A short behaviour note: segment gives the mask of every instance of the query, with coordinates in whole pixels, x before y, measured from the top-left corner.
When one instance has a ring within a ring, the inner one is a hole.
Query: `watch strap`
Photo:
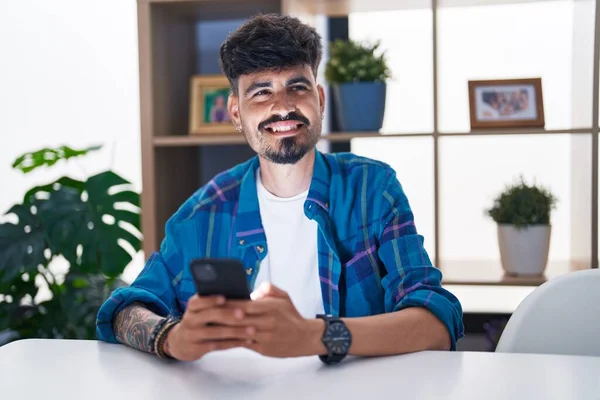
[[[319,359],[324,363],[329,365],[336,364],[340,362],[345,358],[347,354],[343,353],[333,353],[327,345],[324,340],[326,334],[330,325],[335,323],[339,323],[345,326],[344,322],[338,318],[331,315],[319,314],[315,317],[325,320],[325,328],[322,339],[323,343],[327,349],[328,354],[324,355],[319,355]]]

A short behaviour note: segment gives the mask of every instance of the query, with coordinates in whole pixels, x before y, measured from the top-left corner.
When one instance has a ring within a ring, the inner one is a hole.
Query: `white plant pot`
[[[551,231],[551,226],[547,225],[532,225],[519,229],[512,225],[502,225],[498,224],[498,238],[501,260],[503,268],[509,275],[521,275],[534,276],[543,274],[547,264],[550,243]]]

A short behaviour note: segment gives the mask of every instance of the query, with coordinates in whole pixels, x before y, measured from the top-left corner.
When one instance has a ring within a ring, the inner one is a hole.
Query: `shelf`
[[[594,130],[590,127],[588,128],[562,129],[557,129],[551,130],[530,128],[524,129],[501,129],[479,130],[464,132],[441,132],[437,135],[441,137],[464,136],[487,136],[510,135],[540,135],[563,134],[590,134]]]
[[[145,7],[151,6],[155,10],[159,10],[165,15],[181,17],[192,22],[222,20],[245,19],[258,12],[265,13],[273,12],[274,13],[281,13],[281,0],[138,0],[139,5]]]
[[[217,145],[242,144],[247,143],[241,134],[224,134],[220,135],[199,135],[195,136],[181,135],[164,135],[153,137],[153,143],[155,147],[180,147],[206,145]],[[505,130],[475,131],[470,132],[440,133],[439,137],[487,136],[504,135],[540,135],[563,134],[590,134],[593,128],[581,128],[579,129],[549,130],[537,129]],[[411,137],[433,137],[434,133],[387,133],[365,132],[349,132],[332,133],[322,136],[321,140],[332,142],[348,142],[353,139],[360,138],[377,138],[381,139],[386,138]]]
[[[243,144],[247,142],[242,134],[222,134],[220,135],[199,135],[195,136],[181,135],[168,135],[158,136],[153,138],[153,145],[156,147],[183,147],[205,145],[224,145]]]
[[[280,3],[282,5],[284,13],[295,15],[315,15],[338,16],[346,16],[352,13],[386,11],[413,9],[427,9],[431,8],[431,0],[372,0],[368,1],[364,0],[281,0]],[[438,0],[438,8],[455,7],[459,7],[482,6],[541,2],[547,0]],[[195,6],[200,5],[204,5],[212,2],[205,0],[138,0],[138,4],[159,4],[174,5],[178,7],[189,5]],[[230,10],[237,6],[243,6],[244,0],[225,0],[220,3],[229,2],[231,4]]]
[[[407,9],[427,9],[431,8],[432,0],[372,0],[368,1],[364,0],[282,0],[284,12],[294,15],[316,15],[339,16],[345,16],[351,13],[364,12],[389,11]],[[528,3],[541,2],[546,0],[438,0],[438,8],[453,7],[485,6],[494,5]],[[162,2],[170,0],[149,0]]]
[[[566,261],[553,261],[549,262],[544,275],[536,277],[522,276],[508,276],[504,272],[499,261],[470,261],[446,261],[442,263],[440,268],[443,274],[443,285],[482,285],[505,286],[538,286],[544,283],[548,280],[567,273],[575,271],[590,268],[589,263]]]
[[[289,14],[296,15],[316,15],[339,16],[345,16],[351,13],[360,12],[383,11],[406,9],[421,9],[430,8],[431,0],[371,0],[369,1],[361,0],[284,0],[282,2],[284,11]]]
[[[180,147],[206,145],[218,145],[245,144],[247,140],[240,134],[223,134],[221,135],[199,135],[195,136],[181,135],[166,135],[158,136],[153,138],[153,145],[156,147]],[[356,138],[386,138],[409,137],[432,137],[433,133],[404,133],[384,134],[372,132],[354,132],[350,133],[336,133],[323,135],[321,140],[332,142],[346,142]]]
[[[433,137],[433,133],[388,133],[366,132],[351,132],[346,133],[342,132],[338,132],[334,133],[330,133],[322,137],[322,140],[326,140],[330,142],[347,142],[352,139],[361,138],[387,138],[410,137]]]

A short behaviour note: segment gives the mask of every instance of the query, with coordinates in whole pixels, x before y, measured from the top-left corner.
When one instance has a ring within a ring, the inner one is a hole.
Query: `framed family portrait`
[[[544,127],[545,123],[544,114],[541,78],[533,78],[529,79],[481,80],[468,82],[471,129]]]
[[[219,75],[199,75],[191,77],[190,98],[190,122],[189,133],[192,135],[215,134],[236,133],[235,128],[230,119],[227,108],[227,101],[230,94],[230,86],[226,77]]]

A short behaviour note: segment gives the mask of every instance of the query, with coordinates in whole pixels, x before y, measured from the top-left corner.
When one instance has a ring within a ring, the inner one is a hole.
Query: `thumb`
[[[259,287],[259,288],[254,291],[251,295],[252,300],[256,300],[269,297],[276,298],[288,299],[289,297],[288,293],[272,284],[267,282],[263,282]]]

